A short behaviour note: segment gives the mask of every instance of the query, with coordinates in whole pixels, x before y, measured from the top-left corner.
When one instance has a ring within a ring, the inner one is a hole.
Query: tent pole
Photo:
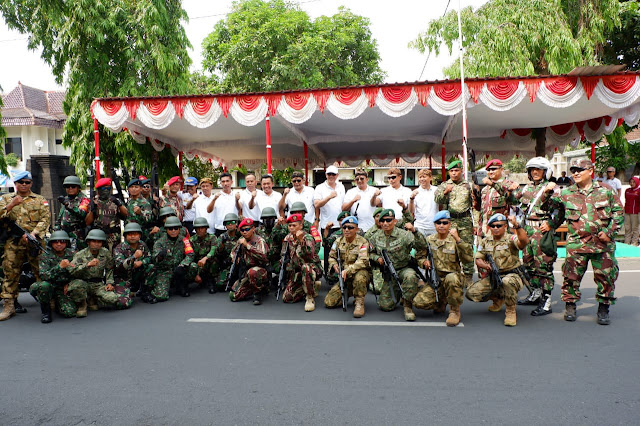
[[[272,161],[271,144],[270,121],[269,114],[267,113],[265,125],[266,129],[266,144],[267,166],[267,173],[270,174],[272,173]]]
[[[443,183],[446,179],[446,158],[445,140],[443,136],[442,142],[441,153],[442,158],[441,165],[442,181]]]
[[[463,160],[463,169],[465,180],[469,179],[467,144],[467,127],[466,104],[464,96],[465,92],[463,57],[462,31],[461,20],[461,1],[458,0],[458,24],[459,34],[460,56],[460,71],[461,87],[462,109],[462,116],[463,138],[462,142]]]
[[[432,155],[430,155],[429,158],[429,168],[431,172],[432,169]]]
[[[595,142],[592,142],[591,145],[591,160],[594,165],[594,167],[592,170],[592,178],[595,177],[595,165],[596,159]]]
[[[95,146],[94,144],[95,152],[95,164],[96,182],[101,178],[100,173],[100,159],[99,155],[100,151],[99,150],[99,139],[98,120],[94,118],[94,134]]]
[[[183,172],[183,151],[180,151],[178,157],[178,164],[180,172],[180,176],[183,177],[184,173]]]
[[[304,151],[304,157],[305,177],[305,186],[308,186],[308,167],[309,163],[308,158],[308,146],[306,142],[307,141],[303,141]]]

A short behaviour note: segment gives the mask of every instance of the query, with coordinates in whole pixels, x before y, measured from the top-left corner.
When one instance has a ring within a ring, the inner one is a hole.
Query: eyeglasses
[[[238,223],[235,221],[227,221],[222,223],[224,224],[222,225],[234,225]]]
[[[578,174],[583,172],[589,169],[577,168],[571,168],[571,170],[570,170],[572,174]]]
[[[24,185],[28,185],[32,183],[32,181],[19,180],[14,183]]]
[[[244,227],[239,230],[242,232],[248,232],[253,228],[251,227]]]
[[[144,188],[148,189],[151,188],[151,186],[147,184],[143,185],[143,189]]]
[[[386,217],[384,218],[379,219],[379,222],[384,223],[388,223],[393,221],[394,219],[395,218]]]
[[[298,183],[302,182],[302,179],[294,179],[290,182],[294,183]]]
[[[358,177],[356,177],[355,180],[358,181],[362,181],[367,179],[366,177],[362,176]]]
[[[181,228],[179,227],[169,227],[164,229],[171,231],[179,230]]]
[[[490,224],[489,227],[492,228],[496,229],[500,228],[504,226],[504,224]]]
[[[435,221],[437,222],[433,222],[437,225],[446,225],[450,223],[449,221]]]
[[[491,167],[486,170],[490,172],[498,170],[501,168],[499,167]]]
[[[394,180],[398,177],[395,175],[390,175],[386,177],[388,178],[386,179]]]
[[[338,174],[334,173],[326,173],[327,176],[335,176]]]
[[[353,230],[357,227],[354,226],[346,225],[341,227],[343,228],[341,229],[346,230]]]

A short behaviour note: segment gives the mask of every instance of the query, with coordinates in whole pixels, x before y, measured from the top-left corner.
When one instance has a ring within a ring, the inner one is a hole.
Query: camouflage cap
[[[574,169],[590,169],[594,167],[593,163],[588,159],[583,158],[581,159],[577,159],[572,161],[570,168],[570,170]]]

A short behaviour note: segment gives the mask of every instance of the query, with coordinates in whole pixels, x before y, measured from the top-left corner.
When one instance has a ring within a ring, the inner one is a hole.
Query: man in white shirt
[[[243,217],[251,219],[255,222],[260,223],[260,215],[261,211],[256,203],[256,199],[264,192],[260,189],[256,189],[257,182],[255,174],[249,172],[245,177],[245,189],[240,192],[240,201]]]
[[[257,205],[260,212],[262,212],[265,208],[269,207],[273,208],[276,212],[279,211],[279,204],[282,198],[282,194],[278,192],[273,190],[274,181],[272,175],[268,174],[261,177],[261,184],[262,192],[256,197],[255,202]]]
[[[333,223],[332,230],[338,230],[340,226],[337,217],[342,210],[342,205],[345,193],[344,185],[337,180],[338,172],[338,168],[332,165],[327,168],[325,173],[327,180],[315,188],[314,195],[314,207],[320,210],[320,217],[315,217],[315,225],[320,227],[323,232],[329,222]]]
[[[293,172],[291,178],[291,182],[293,185],[293,189],[285,188],[283,196],[279,204],[280,217],[286,217],[284,213],[285,207],[286,205],[291,212],[291,206],[296,202],[303,202],[307,209],[304,219],[313,224],[315,219],[315,209],[313,201],[314,192],[313,188],[304,185],[303,181],[304,177],[303,172]]]
[[[397,168],[391,168],[387,174],[387,179],[391,184],[381,190],[377,189],[370,201],[372,207],[382,206],[385,209],[393,209],[395,214],[396,219],[401,220],[403,210],[408,208],[409,200],[411,194],[411,190],[401,184],[402,180],[402,172]]]
[[[195,214],[195,218],[203,217],[208,220],[209,226],[207,232],[211,234],[215,234],[214,213],[210,213],[206,210],[214,197],[212,192],[213,182],[210,178],[207,177],[202,179],[200,183],[201,193],[194,194],[192,199],[187,203],[187,207],[192,207]]]
[[[193,199],[193,197],[196,193],[197,189],[198,181],[195,177],[188,177],[184,182],[186,190],[185,192],[179,192],[178,195],[182,200],[184,208],[183,224],[188,230],[190,235],[193,235],[194,232],[193,227],[193,222],[195,218],[195,211],[192,206],[192,203],[188,203]]]
[[[412,192],[410,196],[409,209],[414,215],[415,218],[414,227],[425,236],[427,236],[435,233],[435,226],[433,221],[435,214],[439,211],[438,204],[434,201],[435,189],[431,184],[432,180],[432,172],[428,169],[423,169],[418,172],[418,177],[419,187]]]
[[[606,178],[602,180],[602,182],[611,186],[620,198],[622,194],[622,185],[619,179],[615,177],[616,173],[615,167],[608,167],[606,170]]]
[[[240,193],[235,193],[231,190],[232,180],[232,176],[228,173],[221,173],[220,180],[222,191],[216,193],[207,208],[208,213],[213,213],[215,232],[216,236],[219,236],[226,232],[226,228],[223,223],[225,215],[229,213],[234,213],[239,216],[242,214],[242,208],[240,204]]]
[[[368,185],[368,176],[366,170],[358,169],[355,173],[355,178],[356,186],[346,192],[342,206],[342,211],[350,211],[350,214],[358,218],[358,227],[365,232],[376,224],[372,215],[375,208],[371,205],[370,201],[377,188]]]

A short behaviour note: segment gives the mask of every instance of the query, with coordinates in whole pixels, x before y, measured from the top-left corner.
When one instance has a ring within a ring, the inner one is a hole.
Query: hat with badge
[[[488,161],[485,167],[487,169],[488,169],[493,166],[497,166],[502,167],[503,165],[502,161],[498,159],[490,159],[492,160]]]
[[[254,223],[253,219],[249,218],[245,218],[240,222],[239,227],[240,228],[241,228],[245,226],[249,226],[253,227],[254,225]]]
[[[304,219],[303,218],[302,214],[296,213],[295,214],[291,214],[287,219],[286,222],[289,223],[300,222]]]
[[[109,186],[109,188],[112,184],[112,179],[110,178],[102,178],[98,180],[96,184],[96,188],[99,188]]]
[[[352,216],[348,216],[341,221],[341,226],[343,226],[348,223],[358,225],[358,221],[356,217]]]
[[[493,215],[489,218],[489,219],[487,223],[490,225],[495,222],[506,222],[507,220],[506,216],[504,214],[498,213]]]
[[[32,180],[32,174],[28,171],[23,171],[16,173],[13,178],[13,181],[16,182],[22,179],[27,179]]]
[[[451,170],[455,168],[462,168],[462,164],[461,160],[457,159],[456,159],[452,161],[447,165],[447,170]]]
[[[151,179],[147,178],[146,176],[140,175],[138,178],[140,182],[140,185],[144,185],[149,184],[151,183]]]
[[[379,214],[384,210],[385,210],[384,208],[380,207],[379,207],[375,209],[373,213],[373,217],[374,217]]]
[[[127,188],[131,188],[129,187],[136,185],[140,185],[140,180],[137,178],[132,178],[127,185]]]
[[[172,185],[181,181],[181,177],[179,176],[173,176],[172,179],[171,177],[167,183],[167,185],[171,186]]]
[[[444,210],[437,212],[433,219],[434,224],[435,223],[442,220],[446,220],[451,219],[450,212],[447,210]]]
[[[385,217],[391,217],[395,219],[395,211],[392,209],[384,209],[380,214],[379,219],[381,219]]]
[[[195,186],[199,183],[198,182],[197,178],[193,177],[188,177],[185,181],[185,185],[188,186]]]

